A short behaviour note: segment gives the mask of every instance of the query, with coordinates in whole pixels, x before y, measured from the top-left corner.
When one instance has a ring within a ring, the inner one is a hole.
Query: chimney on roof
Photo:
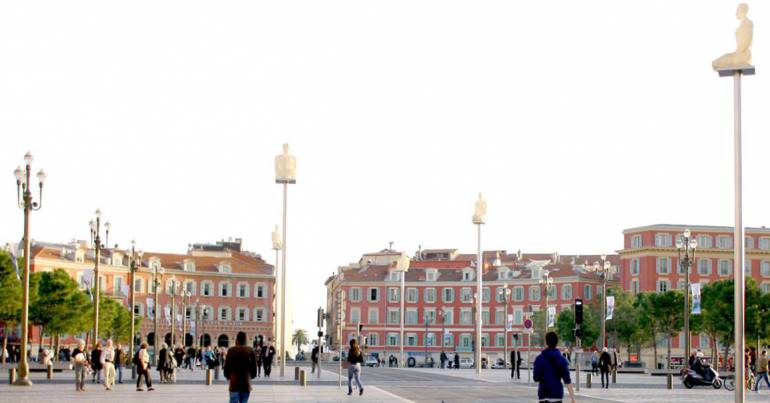
[[[394,243],[393,241],[389,241],[389,244],[388,251],[392,251],[392,246]]]
[[[520,249],[517,252],[516,256],[516,260],[518,261],[522,260],[522,253]]]

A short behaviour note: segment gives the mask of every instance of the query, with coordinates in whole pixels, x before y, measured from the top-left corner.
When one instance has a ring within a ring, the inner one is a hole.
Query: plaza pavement
[[[346,377],[343,377],[343,387],[338,388],[337,366],[325,365],[320,380],[314,376],[308,378],[308,387],[299,387],[294,380],[294,367],[288,365],[285,379],[278,378],[278,370],[273,370],[273,378],[268,381],[263,378],[254,379],[250,402],[487,402],[536,402],[536,385],[526,383],[526,372],[522,372],[522,381],[512,381],[508,370],[484,370],[479,378],[474,370],[375,368],[365,368],[362,375],[365,391],[364,396],[346,396]],[[194,372],[180,371],[177,384],[154,384],[156,391],[137,392],[130,379],[130,372],[126,370],[124,382],[108,392],[100,385],[86,382],[86,392],[75,392],[74,387],[74,375],[71,370],[55,373],[53,380],[47,380],[44,373],[32,372],[32,378],[36,385],[28,388],[7,385],[7,370],[3,370],[3,381],[0,385],[0,402],[18,403],[61,402],[79,401],[88,402],[159,402],[168,403],[227,402],[227,385],[222,377],[211,386],[204,385],[204,372],[199,370]],[[707,402],[711,403],[732,402],[733,392],[708,388],[686,390],[675,377],[675,390],[666,390],[666,377],[635,374],[618,374],[618,383],[606,390],[585,387],[585,376],[580,376],[583,381],[577,400],[581,402]],[[747,402],[770,402],[770,391],[763,389],[761,394],[747,392]],[[157,379],[157,371],[151,374]]]

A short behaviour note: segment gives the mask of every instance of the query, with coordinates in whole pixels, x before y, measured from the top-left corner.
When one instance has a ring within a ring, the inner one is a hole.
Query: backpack
[[[136,352],[132,360],[132,363],[137,366],[141,366],[140,354],[141,350]]]

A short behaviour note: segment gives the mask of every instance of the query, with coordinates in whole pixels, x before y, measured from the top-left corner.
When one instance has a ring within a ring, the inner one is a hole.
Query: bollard
[[[219,380],[219,366],[215,366],[214,371],[214,380]]]
[[[205,385],[207,385],[207,386],[212,384],[212,370],[210,369],[206,369],[205,381]]]
[[[612,383],[615,384],[616,382],[616,380],[617,370],[613,370],[612,373]]]
[[[586,374],[586,388],[591,388],[592,375],[593,374],[590,373]]]
[[[14,368],[9,368],[9,384],[14,384],[16,380],[16,369]]]
[[[136,379],[136,375],[137,375],[136,371],[136,367],[133,363],[131,366],[131,379],[134,380]]]
[[[303,368],[302,370],[299,370],[298,377],[299,381],[299,385],[304,387],[307,386],[306,372]]]
[[[673,390],[673,374],[669,374],[671,373],[667,374],[667,389],[671,390],[672,388]]]
[[[296,381],[300,379],[300,367],[296,366],[298,367],[295,367],[294,376],[294,380]]]
[[[48,365],[47,366],[47,379],[52,379],[53,375],[53,366],[54,365],[50,364]]]

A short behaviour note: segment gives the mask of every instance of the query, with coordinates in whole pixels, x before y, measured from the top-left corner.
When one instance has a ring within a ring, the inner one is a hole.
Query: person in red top
[[[246,345],[246,334],[243,332],[239,332],[236,337],[236,345],[228,349],[223,367],[224,375],[228,380],[229,388],[230,403],[247,403],[250,395],[251,387],[250,380],[256,377],[257,371],[256,357],[253,349]]]

